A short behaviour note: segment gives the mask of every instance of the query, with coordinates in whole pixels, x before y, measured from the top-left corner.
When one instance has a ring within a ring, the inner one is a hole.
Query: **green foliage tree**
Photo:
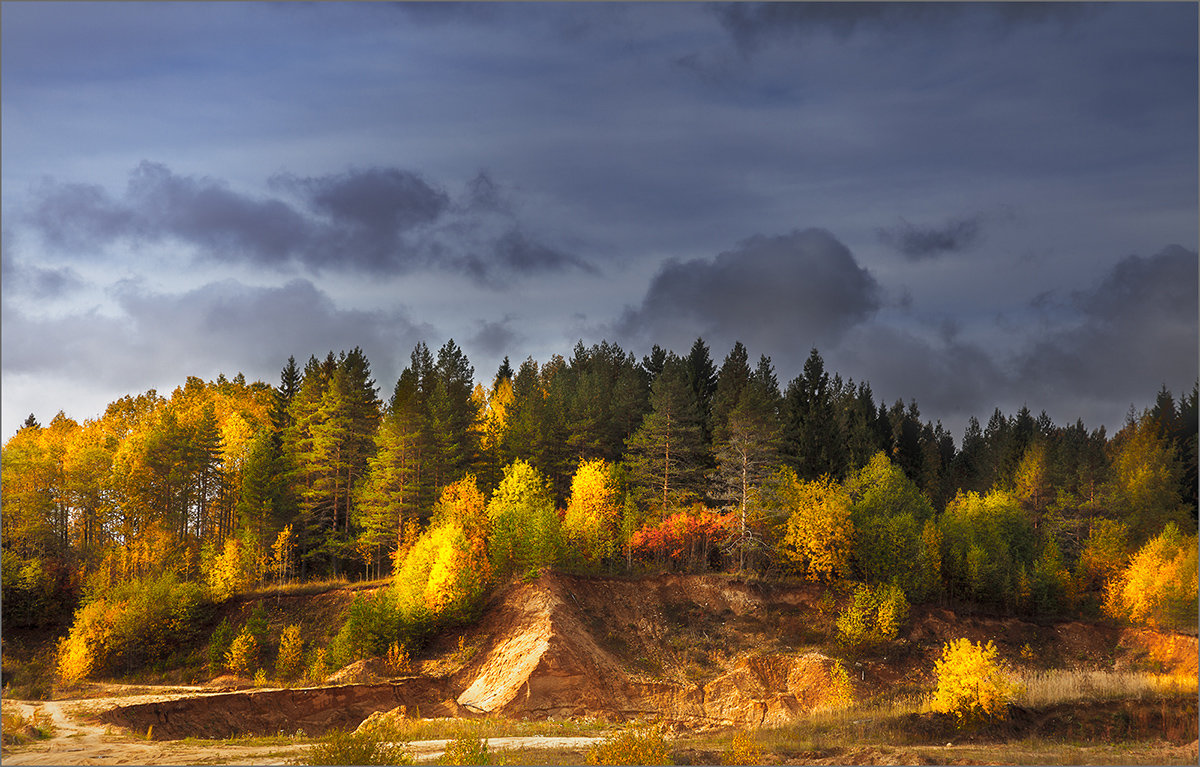
[[[1182,529],[1195,529],[1195,521],[1183,506],[1180,492],[1182,468],[1177,455],[1167,440],[1161,437],[1159,423],[1144,413],[1140,419],[1132,418],[1110,443],[1112,458],[1110,478],[1104,489],[1107,499],[1107,505],[1129,522],[1133,541],[1139,543],[1147,540],[1172,521]]]
[[[935,566],[929,560],[935,552],[922,545],[924,526],[933,516],[933,508],[914,483],[884,453],[879,452],[846,483],[853,502],[851,514],[855,529],[854,550],[855,566],[863,579],[872,583],[883,583],[895,580],[909,593],[923,598],[929,596],[932,585],[929,570]]]
[[[1013,609],[1017,604],[1019,573],[1032,567],[1036,551],[1036,541],[1030,520],[1010,493],[1002,491],[993,491],[982,497],[975,493],[959,493],[947,506],[940,520],[940,526],[943,539],[943,577],[952,596]]]
[[[517,460],[505,468],[504,477],[487,505],[487,514],[490,522],[489,553],[495,578],[503,578],[513,573],[525,573],[554,564],[560,559],[562,550],[562,534],[561,525],[543,476],[527,462]]]

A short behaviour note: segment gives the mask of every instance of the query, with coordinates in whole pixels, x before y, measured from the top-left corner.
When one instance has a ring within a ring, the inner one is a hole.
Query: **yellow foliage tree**
[[[205,578],[208,583],[214,599],[220,601],[249,588],[256,580],[255,555],[240,539],[231,537],[225,540],[221,553],[211,557],[206,563]]]
[[[456,521],[450,521],[433,528],[429,533],[432,552],[432,563],[423,593],[425,607],[434,615],[458,608],[465,608],[480,594],[486,582],[488,570],[487,557],[469,541],[462,528]]]
[[[289,524],[280,530],[272,547],[272,566],[275,572],[277,580],[281,583],[286,582],[290,572],[290,566],[294,544],[292,525]]]
[[[241,633],[234,639],[225,658],[226,666],[232,673],[244,676],[249,675],[251,670],[257,665],[258,647],[257,639],[244,628]]]
[[[295,677],[301,668],[302,660],[303,641],[301,637],[299,625],[293,625],[286,626],[281,634],[278,656],[276,662],[276,674],[280,679],[289,680]]]
[[[611,465],[603,459],[581,461],[572,481],[571,489],[563,524],[565,537],[570,543],[573,550],[579,553],[587,565],[593,567],[614,555],[616,540],[616,527],[619,517],[611,475]]]
[[[814,481],[801,481],[789,470],[785,470],[780,495],[787,507],[788,518],[781,549],[809,579],[827,579],[847,575],[854,533],[851,517],[852,498],[841,484],[826,476]]]
[[[1168,523],[1160,534],[1146,543],[1133,557],[1126,568],[1111,581],[1105,595],[1105,610],[1111,615],[1136,623],[1169,628],[1195,627],[1197,621],[1198,575],[1197,535],[1184,536],[1174,523]]]
[[[1004,663],[998,659],[995,644],[990,640],[985,644],[973,643],[966,637],[944,644],[941,658],[934,664],[937,683],[931,702],[932,710],[939,713],[952,713],[961,725],[970,722],[978,722],[991,718],[1004,718],[1007,714],[1006,706],[1016,700],[1023,692],[1021,685],[1014,681]]]

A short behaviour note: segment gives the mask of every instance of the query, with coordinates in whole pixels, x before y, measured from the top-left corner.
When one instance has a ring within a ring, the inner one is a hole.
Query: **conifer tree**
[[[662,371],[652,386],[651,408],[637,432],[629,440],[626,459],[631,483],[644,501],[657,505],[664,511],[703,495],[705,452],[700,424],[701,418],[683,361],[671,353],[666,359]]]

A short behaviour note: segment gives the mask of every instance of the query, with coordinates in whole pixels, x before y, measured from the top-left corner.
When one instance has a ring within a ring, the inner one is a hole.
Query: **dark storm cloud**
[[[869,318],[880,306],[880,287],[868,271],[859,266],[850,251],[826,230],[810,229],[776,237],[756,236],[742,242],[738,249],[722,253],[711,260],[669,261],[653,279],[639,308],[627,310],[614,329],[622,337],[640,337],[675,344],[688,342],[699,333],[714,341],[738,338],[757,348],[778,350],[774,354],[786,357],[784,350],[831,342],[853,326]]]
[[[1021,381],[1029,388],[1049,393],[1068,393],[1077,397],[1100,400],[1146,401],[1163,382],[1177,390],[1194,382],[1200,362],[1197,285],[1200,281],[1197,252],[1174,245],[1151,257],[1131,256],[1122,260],[1092,289],[1075,292],[1059,300],[1064,310],[1074,310],[1076,321],[1062,320],[1019,358],[1017,365]],[[1036,299],[1043,307],[1055,299],[1042,294]]]
[[[167,375],[173,380],[189,374],[208,376],[224,371],[241,370],[251,376],[271,378],[288,355],[303,359],[312,354],[361,346],[371,360],[377,375],[391,375],[401,354],[432,333],[429,326],[412,322],[405,311],[358,311],[338,308],[326,294],[306,280],[295,280],[278,287],[250,287],[234,281],[214,282],[180,294],[150,292],[135,282],[119,283],[111,292],[125,315],[114,317],[94,311],[53,318],[36,318],[5,305],[3,363],[6,372],[17,374],[55,373],[82,376],[99,384],[140,390]]]
[[[865,29],[895,29],[901,26],[921,26],[925,28],[954,21],[966,13],[983,13],[993,17],[1001,31],[1009,27],[1034,23],[1055,22],[1064,26],[1092,12],[1092,8],[1080,3],[905,3],[879,2],[770,2],[766,3],[732,3],[713,6],[721,24],[744,54],[750,52],[766,41],[823,31],[845,38]]]
[[[508,278],[573,268],[594,273],[592,265],[524,233],[498,185],[484,172],[469,184],[464,200],[456,204],[448,194],[413,172],[391,167],[374,167],[309,178],[283,174],[270,178],[269,187],[280,197],[253,197],[230,189],[218,179],[177,175],[161,164],[143,161],[133,173],[124,196],[118,199],[97,185],[42,183],[36,191],[26,219],[48,244],[77,255],[97,251],[122,239],[145,245],[176,241],[194,247],[200,260],[278,268],[297,263],[315,272],[330,270],[382,275],[432,268],[464,273],[482,284],[503,285]]]
[[[217,180],[176,175],[160,163],[143,162],[131,176],[127,197],[130,213],[137,217],[141,235],[152,240],[173,237],[199,246],[208,257],[223,261],[236,261],[247,258],[270,264],[281,263],[303,248],[310,237],[306,220],[296,211],[278,200],[253,198],[231,191]]]
[[[551,248],[528,238],[522,231],[513,230],[502,236],[496,243],[496,261],[515,272],[524,274],[537,273],[547,271],[560,271],[571,266],[592,274],[597,271],[594,267],[580,259]]]
[[[978,241],[980,234],[980,216],[951,220],[941,226],[917,226],[905,221],[895,227],[877,230],[879,237],[886,244],[894,248],[911,260],[922,260],[962,251],[971,247]]]
[[[938,419],[949,425],[963,422],[972,415],[977,415],[982,403],[996,403],[997,392],[1008,379],[1001,367],[981,347],[958,340],[953,332],[942,329],[937,340],[926,339],[905,330],[877,322],[859,325],[848,333],[841,344],[826,351],[827,365],[847,376],[869,381],[877,398],[888,406],[897,399],[916,399],[926,420]]]
[[[450,205],[448,194],[432,187],[416,174],[394,168],[371,168],[341,174],[302,178],[284,175],[272,179],[272,186],[291,190],[299,194],[315,212],[326,217],[336,225],[360,233],[384,251],[397,248],[399,234],[419,225],[434,222]]]
[[[514,348],[523,337],[511,328],[512,316],[507,316],[499,322],[487,321],[481,321],[477,322],[479,330],[468,339],[468,343],[473,347],[480,350],[489,355],[498,356]]]

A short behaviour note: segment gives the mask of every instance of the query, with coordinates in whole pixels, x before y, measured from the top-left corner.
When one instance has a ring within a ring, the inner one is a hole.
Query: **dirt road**
[[[126,730],[88,721],[87,715],[115,706],[169,700],[203,688],[171,688],[160,693],[112,697],[49,701],[4,701],[5,710],[15,709],[30,719],[37,710],[50,717],[55,730],[51,738],[4,749],[3,760],[5,765],[170,765],[203,764],[274,765],[291,763],[301,757],[307,743],[280,743],[261,745],[213,745],[184,740],[148,741]],[[487,744],[491,751],[526,749],[578,749],[580,753],[600,738],[580,737],[525,736],[489,738]],[[413,741],[409,747],[418,761],[428,763],[441,758],[448,740]]]

